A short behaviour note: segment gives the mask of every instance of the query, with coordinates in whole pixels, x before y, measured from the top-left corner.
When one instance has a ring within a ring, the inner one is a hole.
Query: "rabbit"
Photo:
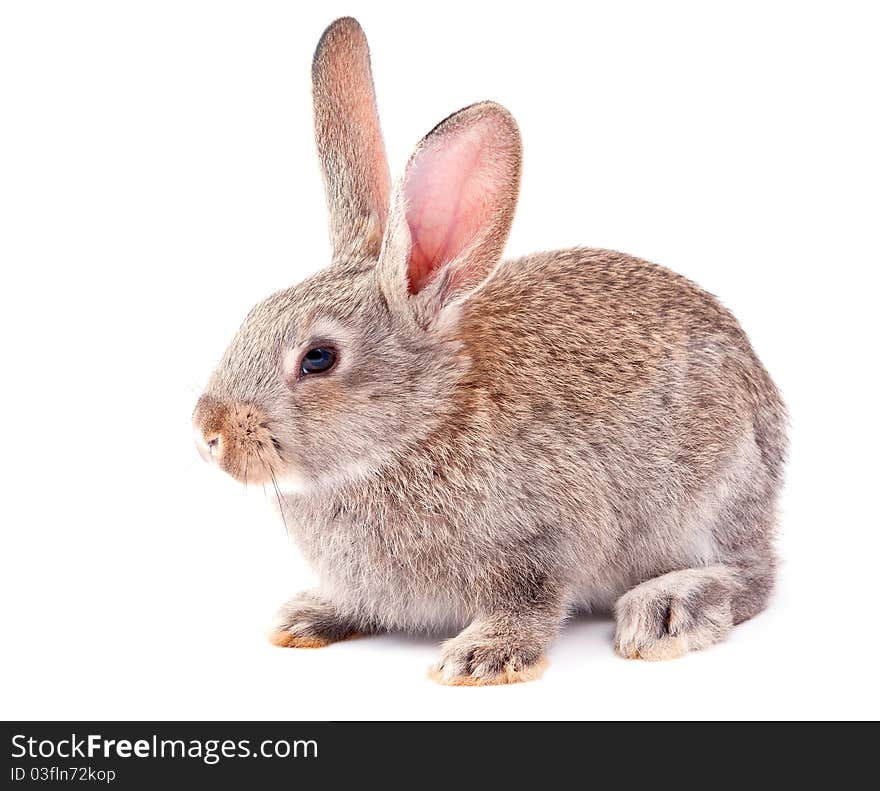
[[[519,192],[522,146],[516,122],[504,108],[489,101],[471,105],[447,117],[421,140],[393,190],[379,125],[367,41],[357,21],[345,17],[330,24],[317,45],[312,70],[316,142],[326,191],[332,254],[330,267],[253,307],[211,376],[192,417],[203,457],[242,483],[271,484],[287,528],[316,573],[319,585],[284,604],[269,639],[278,646],[314,648],[359,635],[393,630],[455,634],[443,644],[431,677],[444,684],[478,686],[526,681],[542,675],[549,646],[566,618],[580,611],[614,614],[614,650],[625,659],[661,660],[708,647],[765,607],[774,584],[776,515],[786,453],[786,410],[778,392],[734,317],[712,296],[666,268],[617,252],[583,247],[501,261]]]

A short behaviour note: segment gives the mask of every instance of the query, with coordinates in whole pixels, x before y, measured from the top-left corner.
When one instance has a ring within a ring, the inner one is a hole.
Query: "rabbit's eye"
[[[309,350],[302,359],[301,368],[301,373],[305,375],[309,374],[322,373],[330,370],[334,365],[336,361],[336,353],[333,349],[325,347],[316,347]]]

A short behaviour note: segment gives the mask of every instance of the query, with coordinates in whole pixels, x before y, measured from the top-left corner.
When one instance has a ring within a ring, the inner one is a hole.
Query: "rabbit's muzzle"
[[[260,407],[249,403],[226,403],[204,394],[197,403],[193,416],[196,443],[199,453],[206,462],[214,464],[233,477],[244,483],[268,483],[282,466],[281,447],[277,439],[273,436],[268,418]]]

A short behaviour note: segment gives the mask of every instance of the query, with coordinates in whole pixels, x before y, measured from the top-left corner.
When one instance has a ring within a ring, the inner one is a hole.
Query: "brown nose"
[[[203,434],[199,435],[197,431],[197,445],[203,457],[207,461],[216,461],[221,451],[221,434]]]
[[[265,411],[254,403],[221,401],[214,397],[203,394],[196,405],[193,416],[196,444],[202,458],[243,482],[259,483],[271,480],[273,467],[281,464],[280,445],[273,435]]]
[[[193,416],[193,424],[197,448],[201,456],[207,461],[216,462],[223,451],[223,433],[227,408],[210,397],[203,395],[197,403]]]

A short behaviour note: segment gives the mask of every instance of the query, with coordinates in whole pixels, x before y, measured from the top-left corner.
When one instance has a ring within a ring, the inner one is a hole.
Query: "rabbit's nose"
[[[224,451],[224,438],[223,433],[225,429],[226,407],[209,396],[203,395],[199,400],[193,415],[193,426],[195,442],[199,453],[206,462],[217,462]]]
[[[216,462],[221,450],[221,444],[222,438],[219,432],[206,432],[196,429],[195,432],[195,437],[197,448],[201,456],[207,462]]]

